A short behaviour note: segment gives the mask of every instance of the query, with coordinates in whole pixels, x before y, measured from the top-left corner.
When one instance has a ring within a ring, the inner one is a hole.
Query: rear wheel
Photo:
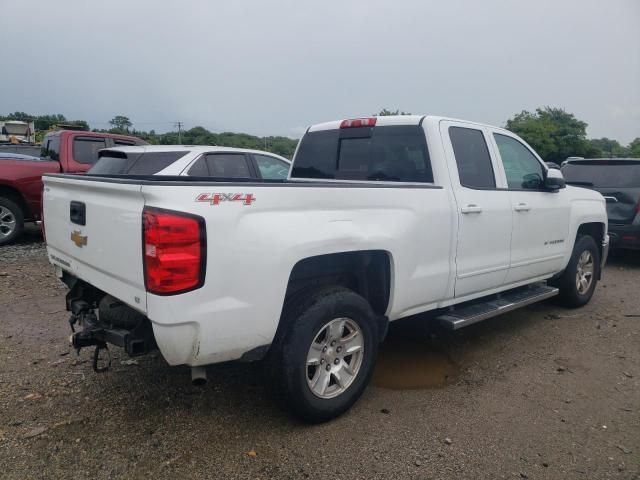
[[[378,349],[378,341],[376,337],[375,316],[368,302],[358,294],[343,288],[324,288],[307,294],[288,303],[282,316],[283,331],[273,345],[267,361],[269,384],[287,409],[303,420],[312,423],[327,421],[345,412],[357,401],[370,380]]]
[[[24,228],[24,215],[21,208],[13,201],[7,198],[0,197],[0,245],[4,245],[13,242],[22,232]]]
[[[598,280],[600,276],[600,252],[593,237],[584,235],[577,238],[571,258],[566,269],[560,277],[551,283],[560,289],[558,300],[560,304],[567,307],[572,308],[583,306],[589,302],[594,292]]]

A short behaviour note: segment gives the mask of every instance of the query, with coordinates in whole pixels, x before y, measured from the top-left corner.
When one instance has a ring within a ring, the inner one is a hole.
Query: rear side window
[[[429,183],[434,181],[426,142],[423,129],[417,125],[406,126],[404,125],[339,129],[306,133],[301,142],[294,163],[291,177],[302,178],[317,178],[351,180],[415,182]]]
[[[41,157],[57,161],[59,161],[60,141],[60,136],[56,135],[57,136],[50,136],[45,138],[42,145],[41,153]]]
[[[494,171],[486,142],[482,131],[475,129],[459,127],[449,127],[449,134],[455,157],[461,185],[466,187],[479,189],[496,187]]]
[[[234,154],[223,153],[219,154],[210,154],[206,155],[206,160],[210,176],[232,178],[250,178],[251,176],[246,156],[243,154]]]
[[[106,147],[106,143],[104,138],[76,137],[73,141],[73,157],[76,162],[86,164],[95,164],[98,160],[98,151]]]
[[[640,188],[640,160],[636,161],[621,161],[612,159],[610,160],[598,160],[579,162],[571,162],[562,167],[562,172],[567,182],[591,186],[598,188]]]
[[[152,175],[157,173],[170,165],[187,154],[189,151],[167,152],[146,152],[142,153],[134,152],[107,151],[101,152],[100,158],[88,173],[93,174],[102,174],[119,175],[123,174],[138,175]]]

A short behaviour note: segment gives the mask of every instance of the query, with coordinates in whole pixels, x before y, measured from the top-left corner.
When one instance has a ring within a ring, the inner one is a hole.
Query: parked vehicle
[[[41,149],[41,158],[22,158],[15,156],[0,161],[0,245],[8,244],[15,240],[22,232],[26,221],[40,221],[42,190],[42,182],[41,178],[44,173],[84,173],[98,160],[98,150],[118,145],[140,145],[146,142],[134,137],[104,133],[59,130],[48,134],[44,138]]]
[[[425,312],[451,330],[555,295],[568,307],[581,307],[591,299],[608,251],[606,204],[599,192],[566,186],[560,170],[549,170],[531,148],[511,132],[486,125],[438,117],[408,115],[334,121],[310,127],[301,139],[287,180],[277,182],[154,176],[92,176],[45,175],[44,205],[48,255],[58,274],[71,288],[66,298],[72,324],[79,321],[84,327],[71,336],[74,347],[96,346],[94,368],[98,369],[98,353],[109,343],[122,346],[129,355],[139,355],[157,347],[170,365],[191,365],[194,380],[204,380],[202,366],[223,361],[265,359],[269,385],[294,413],[308,422],[324,421],[343,413],[356,401],[366,387],[389,322]]]
[[[187,176],[282,180],[287,178],[291,161],[268,152],[254,150],[214,146],[192,146],[172,145],[148,146],[112,148],[100,151],[97,163],[89,170],[88,174],[101,175],[178,175]]]
[[[606,201],[608,220],[608,228],[612,248],[629,249],[640,249],[640,159],[569,159],[563,163],[562,171],[568,183],[592,189],[601,193]]]

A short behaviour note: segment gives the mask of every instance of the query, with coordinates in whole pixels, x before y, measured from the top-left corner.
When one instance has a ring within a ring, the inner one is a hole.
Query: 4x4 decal
[[[231,202],[243,202],[244,205],[251,205],[256,199],[252,193],[201,193],[196,197],[195,202],[204,202],[209,203],[212,205],[218,205],[222,202],[228,201]]]

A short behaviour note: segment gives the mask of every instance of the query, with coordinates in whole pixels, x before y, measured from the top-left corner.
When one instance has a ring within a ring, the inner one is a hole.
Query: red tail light
[[[376,125],[377,119],[376,117],[370,117],[366,118],[347,119],[342,121],[340,125],[340,129],[344,128],[365,127],[372,127]]]
[[[160,295],[165,295],[181,293],[198,288],[204,283],[206,247],[206,236],[204,219],[197,216],[157,209],[145,209],[143,213],[143,234],[145,285],[148,292]]]

